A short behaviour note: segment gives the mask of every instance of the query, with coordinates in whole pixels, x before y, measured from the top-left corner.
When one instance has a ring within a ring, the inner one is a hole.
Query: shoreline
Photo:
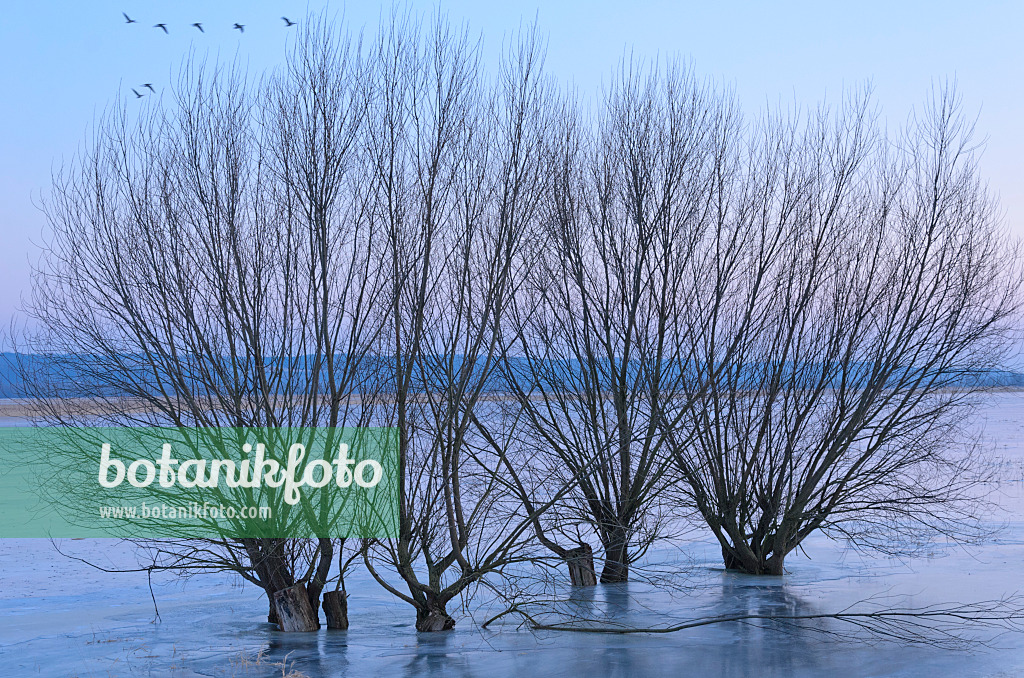
[[[100,415],[118,412],[155,412],[156,408],[151,407],[143,400],[136,398],[117,398],[103,399],[81,398],[62,399],[61,409],[65,414],[84,415]],[[28,419],[38,406],[32,399],[22,398],[0,398],[0,419]],[[1011,393],[1024,393],[1024,387],[1012,386],[992,386],[978,389],[980,393],[996,394]],[[479,399],[484,402],[489,401],[515,401],[514,395],[500,395],[493,392],[481,394]],[[348,404],[359,404],[359,396],[353,396]],[[935,393],[951,392],[959,389],[939,389]],[[117,408],[110,409],[109,404],[117,403]],[[531,396],[531,399],[538,400],[543,396]]]

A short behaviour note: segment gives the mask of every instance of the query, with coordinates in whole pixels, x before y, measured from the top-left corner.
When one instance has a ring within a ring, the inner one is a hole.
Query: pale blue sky
[[[549,46],[548,71],[586,91],[595,91],[625,50],[649,57],[679,53],[691,59],[697,71],[734,86],[747,111],[780,101],[811,105],[825,96],[837,97],[844,88],[871,80],[883,115],[895,126],[924,98],[933,80],[956,76],[968,111],[980,112],[978,130],[989,139],[982,168],[1001,197],[1009,228],[1024,238],[1024,135],[1020,123],[1024,101],[1024,2],[911,2],[902,0],[845,2],[544,2],[456,0],[440,3],[452,19],[465,20],[484,37],[487,54],[497,53],[505,36],[536,16]],[[48,189],[52,170],[73,156],[95,118],[115,100],[148,81],[160,92],[190,50],[216,59],[240,58],[254,74],[281,60],[289,33],[279,16],[297,20],[324,7],[345,15],[349,24],[374,29],[384,6],[378,3],[307,0],[141,0],[53,2],[5,2],[0,20],[0,324],[7,326],[29,281],[29,265],[46,224],[33,202]],[[427,13],[436,2],[411,3]],[[235,21],[246,25],[244,35],[230,29]],[[139,21],[126,26],[122,10]],[[166,22],[170,35],[151,26]],[[203,22],[205,35],[188,25]]]

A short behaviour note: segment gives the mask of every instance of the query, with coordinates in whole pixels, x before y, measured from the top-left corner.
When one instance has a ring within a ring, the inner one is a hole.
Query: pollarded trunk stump
[[[596,586],[597,582],[592,547],[586,542],[577,547],[566,551],[564,558],[568,565],[571,585],[576,586]]]
[[[323,594],[322,604],[327,620],[327,628],[337,630],[347,630],[349,627],[347,612],[347,593],[343,591],[328,591]]]
[[[273,602],[277,615],[280,629],[285,632],[310,632],[319,630],[319,621],[310,604],[304,585],[300,583],[273,593]]]

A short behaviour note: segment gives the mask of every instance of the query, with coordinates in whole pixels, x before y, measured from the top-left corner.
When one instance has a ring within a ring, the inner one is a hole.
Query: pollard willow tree
[[[771,115],[750,139],[736,202],[729,206],[745,267],[710,314],[698,320],[704,329],[692,369],[701,397],[681,404],[687,413],[679,427],[664,419],[673,463],[684,499],[695,506],[720,543],[726,567],[754,574],[783,574],[785,557],[815,531],[889,553],[905,553],[937,536],[965,540],[977,533],[983,474],[962,424],[988,375],[1006,354],[1019,301],[1021,273],[1017,249],[1000,226],[996,203],[978,176],[976,146],[953,89],[941,88],[894,141],[875,130],[866,95],[853,98],[834,115],[824,107],[804,121]]]
[[[380,332],[379,304],[386,284],[373,256],[374,225],[367,217],[366,193],[353,170],[366,108],[362,67],[357,50],[326,23],[309,20],[282,71],[255,87],[231,68],[185,67],[169,100],[150,98],[138,114],[119,107],[106,116],[75,163],[60,173],[45,207],[51,230],[26,308],[32,322],[21,348],[46,357],[43,373],[25,375],[37,416],[49,423],[229,427],[351,426],[365,424],[365,412],[351,406],[366,382],[365,358]],[[312,627],[338,542],[325,535],[312,541],[276,538],[156,542],[154,567],[185,571],[232,570],[263,588],[271,602],[270,620],[278,621],[274,594],[303,583],[309,607],[301,616]]]
[[[444,631],[456,624],[447,607],[452,600],[517,563],[530,560],[528,518],[517,503],[507,501],[501,476],[504,450],[491,451],[474,434],[501,357],[498,331],[521,278],[519,251],[542,196],[542,153],[546,141],[548,89],[541,72],[541,50],[533,34],[527,34],[506,52],[497,81],[486,80],[480,65],[479,45],[441,19],[428,28],[411,16],[398,14],[382,31],[372,71],[374,93],[367,136],[373,191],[372,223],[383,233],[381,265],[390,283],[385,309],[389,319],[378,349],[381,366],[378,394],[365,400],[376,422],[398,429],[401,492],[398,539],[371,541],[365,550],[365,566],[383,587],[415,608],[417,631]]]
[[[664,512],[665,430],[674,428],[686,410],[679,396],[697,398],[684,367],[693,361],[695,309],[707,301],[697,295],[709,281],[730,275],[730,263],[706,258],[704,248],[720,227],[720,212],[740,130],[738,116],[730,96],[697,77],[679,62],[669,62],[663,70],[627,60],[621,65],[594,120],[585,119],[574,101],[565,102],[550,155],[543,218],[531,246],[538,250],[508,320],[505,372],[513,394],[521,443],[535,449],[536,475],[557,486],[573,488],[534,525],[541,541],[564,558],[577,554],[558,543],[596,534],[603,554],[602,584],[628,580],[630,567],[679,515],[677,510]],[[524,481],[512,484],[529,504],[549,495],[541,485],[531,492]],[[667,397],[675,407],[675,416],[665,415]]]

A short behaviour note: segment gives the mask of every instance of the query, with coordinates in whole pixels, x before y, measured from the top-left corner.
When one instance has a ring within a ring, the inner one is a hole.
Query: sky
[[[823,99],[838,101],[844,90],[870,82],[886,125],[896,127],[923,101],[933,83],[955,78],[967,112],[977,116],[977,128],[986,145],[980,168],[1000,199],[1008,230],[1024,239],[1024,42],[1024,2],[869,0],[854,2],[605,1],[583,2],[489,0],[410,2],[411,8],[429,14],[437,8],[482,36],[486,58],[495,60],[504,41],[523,24],[535,21],[548,46],[547,72],[584,93],[596,93],[625,53],[652,58],[678,54],[690,61],[697,72],[733,88],[748,115],[776,104],[812,106]],[[131,87],[148,96],[161,96],[188,55],[209,60],[240,60],[254,76],[282,62],[291,30],[280,17],[298,21],[323,9],[371,35],[392,3],[279,0],[108,0],[5,2],[0,20],[0,249],[0,329],[19,318],[20,301],[31,285],[30,271],[46,235],[46,219],[37,206],[49,191],[54,171],[71,161],[97,119],[122,97],[134,102]],[[245,25],[244,33],[231,29],[235,22]],[[137,21],[127,25],[122,11]],[[152,26],[165,22],[168,33]],[[190,26],[202,22],[204,34]],[[141,86],[151,82],[156,95]]]

